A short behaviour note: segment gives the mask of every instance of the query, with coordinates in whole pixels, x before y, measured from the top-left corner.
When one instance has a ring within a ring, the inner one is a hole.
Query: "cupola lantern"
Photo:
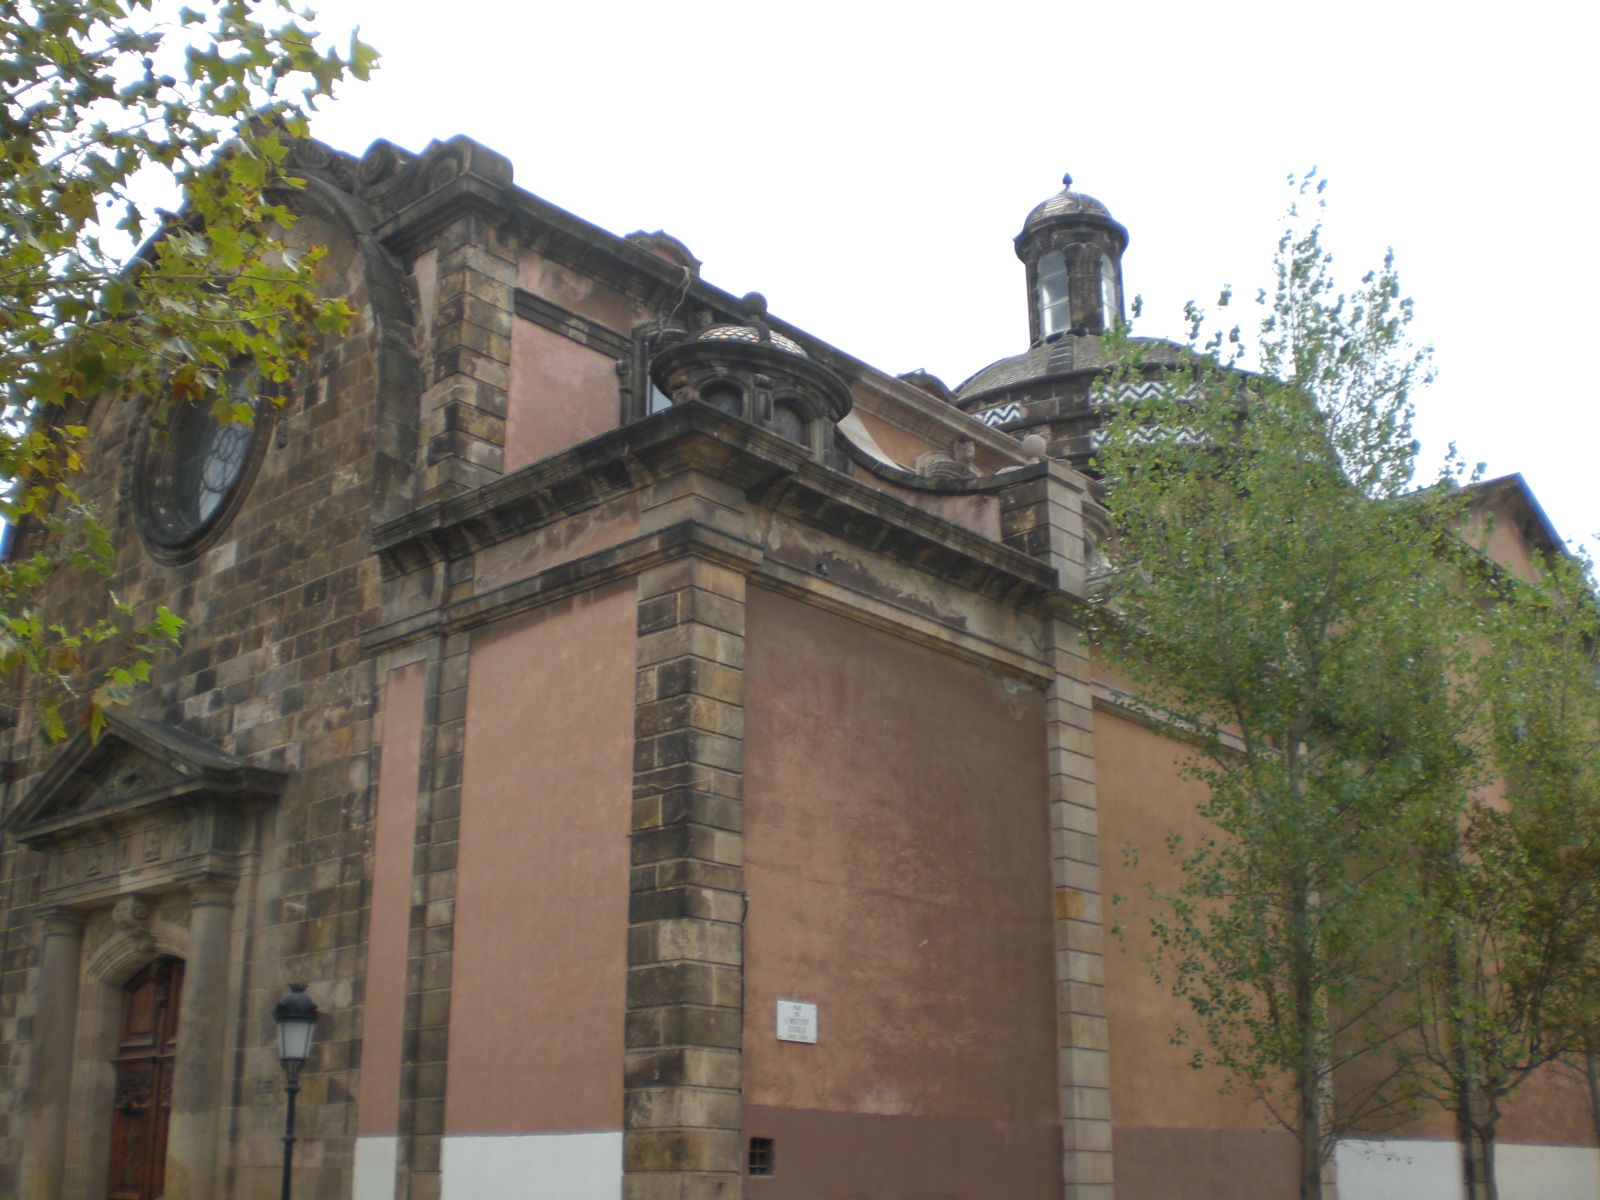
[[[1073,189],[1071,175],[1063,175],[1063,189],[1031,210],[1015,243],[1017,254],[1026,267],[1032,345],[1066,334],[1098,335],[1124,318],[1121,261],[1128,239],[1127,229],[1113,219],[1103,203]]]

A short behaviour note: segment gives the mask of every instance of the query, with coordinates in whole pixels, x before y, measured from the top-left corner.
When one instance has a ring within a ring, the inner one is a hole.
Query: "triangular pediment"
[[[115,712],[107,714],[106,728],[97,740],[84,731],[60,748],[39,781],[5,820],[5,829],[25,845],[41,845],[138,813],[197,800],[225,803],[254,803],[277,796],[286,777],[280,772],[260,768],[170,726]]]

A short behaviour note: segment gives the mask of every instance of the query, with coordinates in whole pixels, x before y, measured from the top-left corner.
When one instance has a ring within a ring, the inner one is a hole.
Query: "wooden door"
[[[184,963],[174,958],[160,958],[136,974],[123,988],[122,1017],[118,1051],[113,1061],[115,1084],[108,1200],[156,1200],[163,1193],[167,1135],[171,1103],[172,1074],[182,990]]]

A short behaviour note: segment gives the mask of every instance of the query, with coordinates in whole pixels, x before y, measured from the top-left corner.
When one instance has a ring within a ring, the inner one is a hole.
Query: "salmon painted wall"
[[[1126,897],[1126,908],[1107,908],[1123,922],[1124,937],[1110,939],[1106,957],[1115,1166],[1118,1189],[1133,1195],[1159,1195],[1179,1200],[1222,1200],[1293,1193],[1297,1156],[1296,1143],[1258,1106],[1238,1091],[1223,1095],[1221,1074],[1190,1068],[1191,1047],[1172,1045],[1172,1035],[1180,1025],[1194,1032],[1193,1014],[1153,979],[1145,958],[1153,947],[1142,913],[1146,882],[1165,888],[1178,882],[1178,872],[1162,850],[1169,829],[1192,834],[1202,829],[1195,810],[1205,794],[1201,786],[1178,775],[1176,763],[1181,747],[1144,725],[1100,707],[1095,714],[1095,744],[1100,816],[1103,884],[1107,897]],[[1136,849],[1137,864],[1127,858]]]
[[[599,323],[624,336],[646,315],[636,302],[590,276],[547,259],[533,249],[524,247],[519,257],[517,282],[518,286]]]
[[[1296,1151],[1292,1138],[1239,1089],[1224,1094],[1221,1074],[1189,1067],[1190,1048],[1171,1045],[1171,1035],[1180,1025],[1197,1035],[1192,1013],[1151,977],[1145,958],[1153,946],[1141,914],[1145,885],[1173,886],[1179,875],[1162,848],[1170,829],[1192,835],[1206,828],[1195,813],[1205,789],[1179,776],[1177,762],[1183,748],[1144,724],[1102,707],[1097,710],[1095,732],[1105,894],[1125,897],[1123,939],[1113,943],[1107,962],[1117,1183],[1135,1195],[1158,1194],[1182,1200],[1218,1200],[1277,1195],[1293,1187]],[[1576,1080],[1552,1070],[1533,1080],[1509,1102],[1499,1131],[1502,1143],[1587,1146],[1593,1139],[1586,1101]],[[1412,1156],[1405,1146],[1425,1144],[1418,1139],[1453,1145],[1454,1119],[1448,1112],[1427,1110],[1399,1131],[1378,1134],[1369,1155],[1384,1162]],[[1101,677],[1124,691],[1129,685],[1102,670]]]
[[[634,655],[635,590],[630,582],[554,604],[473,635],[464,755],[446,1114],[447,1160],[450,1137],[619,1129],[621,1118]]]
[[[911,470],[917,458],[930,450],[947,448],[942,446],[937,446],[928,438],[919,436],[892,423],[873,413],[869,406],[873,400],[870,394],[865,397],[867,404],[861,404],[863,388],[858,390],[853,397],[858,401],[854,411],[880,448],[905,469]]]
[[[618,426],[620,418],[620,394],[614,359],[520,317],[512,323],[510,385],[505,433],[505,470],[509,473]]]
[[[778,1169],[772,1177],[745,1180],[749,1197],[1060,1196],[1054,995],[1042,697],[1036,690],[787,598],[753,588],[748,598],[745,787],[747,919],[745,1061],[746,1135],[774,1138]],[[773,1030],[778,999],[803,1000],[819,1005],[818,1044],[779,1042]]]
[[[406,966],[410,923],[410,901],[426,665],[421,662],[389,671],[383,695],[383,734],[374,835],[371,907],[362,1030],[362,1072],[357,1100],[356,1195],[393,1193],[395,1175],[403,1051]]]

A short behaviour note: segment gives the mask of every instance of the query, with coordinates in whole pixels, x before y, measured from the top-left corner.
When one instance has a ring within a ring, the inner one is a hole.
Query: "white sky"
[[[1056,191],[1064,169],[1131,231],[1124,284],[1146,300],[1137,333],[1177,337],[1185,299],[1211,302],[1224,282],[1248,296],[1264,278],[1290,194],[1284,177],[1317,166],[1330,181],[1329,244],[1355,276],[1394,247],[1404,289],[1418,303],[1417,339],[1434,344],[1439,380],[1418,401],[1426,463],[1436,463],[1450,440],[1492,476],[1522,471],[1562,535],[1581,541],[1600,533],[1591,444],[1600,430],[1591,346],[1600,245],[1594,217],[1597,7],[1591,3],[1368,3],[1121,2],[845,3],[514,3],[481,0],[324,0],[318,24],[330,34],[358,25],[385,58],[372,84],[348,87],[312,121],[315,135],[357,155],[378,136],[415,150],[462,132],[510,157],[519,185],[615,233],[664,228],[704,260],[703,277],[734,294],[759,289],[776,315],[893,374],[923,366],[952,385],[1028,343],[1023,273],[1010,244],[1030,206]]]

